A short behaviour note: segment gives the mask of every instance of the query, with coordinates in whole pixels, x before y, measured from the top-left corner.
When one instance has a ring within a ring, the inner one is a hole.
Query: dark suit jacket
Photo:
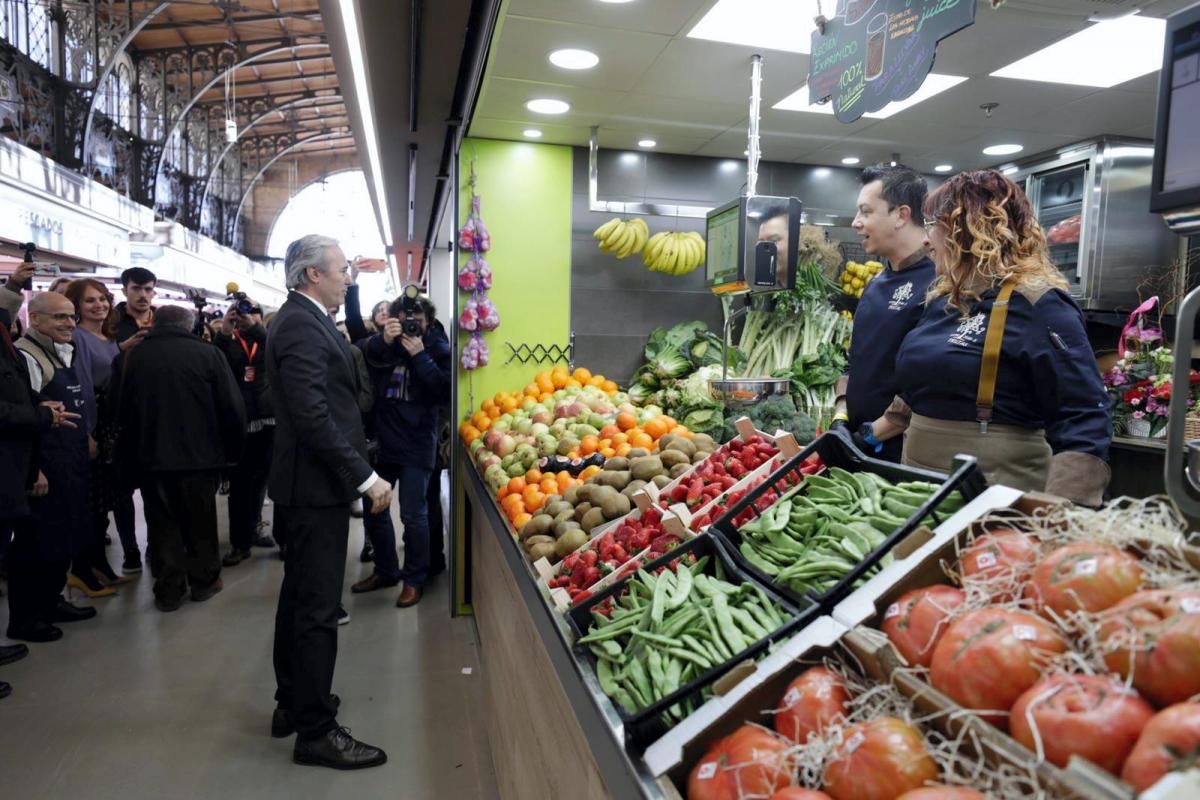
[[[52,415],[49,409],[39,406],[36,396],[31,389],[25,361],[19,354],[15,357],[0,343],[0,519],[12,519],[27,516],[29,512],[26,492],[36,478],[35,461],[36,445],[39,434],[51,427]]]
[[[268,332],[267,367],[276,421],[273,460],[268,487],[270,499],[285,506],[326,507],[347,504],[359,496],[358,488],[373,473],[366,456],[367,448],[358,402],[359,376],[348,342],[313,302],[292,292],[274,319]]]

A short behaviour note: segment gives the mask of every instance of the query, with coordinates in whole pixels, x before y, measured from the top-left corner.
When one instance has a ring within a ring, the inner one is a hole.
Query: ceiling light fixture
[[[819,14],[818,0],[719,0],[687,34],[688,38],[702,39],[744,46],[808,54],[811,48],[811,33],[815,28],[814,20]]]
[[[990,156],[999,156],[1010,155],[1021,152],[1024,149],[1023,145],[1015,144],[1000,144],[987,147],[982,150],[982,154]]]
[[[369,89],[354,0],[339,0],[340,14],[351,65],[352,77],[362,131],[367,147],[368,164],[375,195],[377,219],[385,248],[390,251],[393,247],[393,235],[386,196],[379,146],[372,105],[372,97]]]
[[[934,171],[937,173],[948,173],[954,170],[953,165],[947,164],[941,164],[934,167]]]
[[[523,131],[523,135],[528,138],[535,139],[541,138],[543,136],[543,132],[537,129],[527,129]]]
[[[550,115],[558,115],[566,113],[570,110],[570,105],[564,101],[555,99],[544,98],[532,99],[526,103],[526,108],[535,113]]]
[[[845,165],[851,166],[856,165],[860,163],[860,158],[855,156],[849,156],[841,159],[841,163]]]
[[[638,146],[644,148],[652,148],[656,147],[657,143],[655,140],[647,138],[638,141]]]
[[[1010,176],[1017,173],[1019,171],[1018,167],[1014,166],[1009,166],[1002,169],[1001,172],[1003,175]]]
[[[935,96],[967,80],[968,77],[930,73],[921,87],[911,96],[903,100],[890,103],[878,111],[865,113],[863,117],[875,119],[886,119]],[[806,84],[773,106],[775,110],[797,111],[830,115],[834,113],[832,103],[814,105],[809,103],[808,88]]]
[[[1166,20],[1129,15],[1099,22],[992,73],[996,77],[1102,88],[1109,88],[1160,69],[1162,63]]]
[[[725,160],[720,165],[720,170],[723,172],[733,172],[738,170],[740,165],[739,162],[732,160]]]
[[[568,48],[554,51],[549,54],[548,59],[554,65],[563,69],[576,70],[583,70],[595,67],[599,62],[599,58],[595,53],[581,49]]]
[[[631,0],[598,0],[601,2],[611,4],[623,4],[628,3],[633,1]]]

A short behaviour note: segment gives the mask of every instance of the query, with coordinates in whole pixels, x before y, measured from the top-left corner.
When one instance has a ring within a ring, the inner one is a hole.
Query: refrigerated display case
[[[1147,141],[1104,137],[1020,161],[1011,177],[1025,189],[1047,234],[1051,255],[1071,285],[1071,291],[1083,308],[1091,310],[1119,310],[1137,305],[1137,290],[1152,268],[1169,266],[1178,260],[1180,242],[1149,209],[1154,147]]]

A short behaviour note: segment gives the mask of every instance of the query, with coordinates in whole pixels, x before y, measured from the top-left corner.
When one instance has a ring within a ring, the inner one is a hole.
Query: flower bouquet
[[[1112,406],[1114,433],[1152,438],[1164,435],[1168,420],[1169,406],[1174,389],[1172,379],[1174,358],[1169,349],[1161,346],[1137,351],[1130,351],[1103,376]],[[1196,408],[1200,399],[1200,373],[1191,369],[1188,390],[1188,404],[1189,412]]]

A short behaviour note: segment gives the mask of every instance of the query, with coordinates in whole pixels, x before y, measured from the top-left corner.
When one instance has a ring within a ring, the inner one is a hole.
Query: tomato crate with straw
[[[859,452],[845,432],[833,431],[823,435],[729,509],[710,529],[720,536],[742,569],[795,603],[803,599],[829,609],[891,561],[894,547],[922,525],[937,525],[986,489],[986,481],[973,458],[958,457],[949,476],[872,459]],[[814,454],[826,468],[820,475],[804,475],[799,484],[791,485],[794,475],[801,472]],[[778,500],[762,510],[761,498],[774,494]],[[746,509],[761,509],[753,518],[746,522]]]
[[[596,675],[601,689],[612,701],[624,725],[627,749],[639,752],[692,713],[716,691],[720,680],[745,662],[759,660],[776,643],[788,638],[818,615],[816,605],[795,606],[746,576],[714,536],[700,535],[565,613],[575,636],[575,649]]]

